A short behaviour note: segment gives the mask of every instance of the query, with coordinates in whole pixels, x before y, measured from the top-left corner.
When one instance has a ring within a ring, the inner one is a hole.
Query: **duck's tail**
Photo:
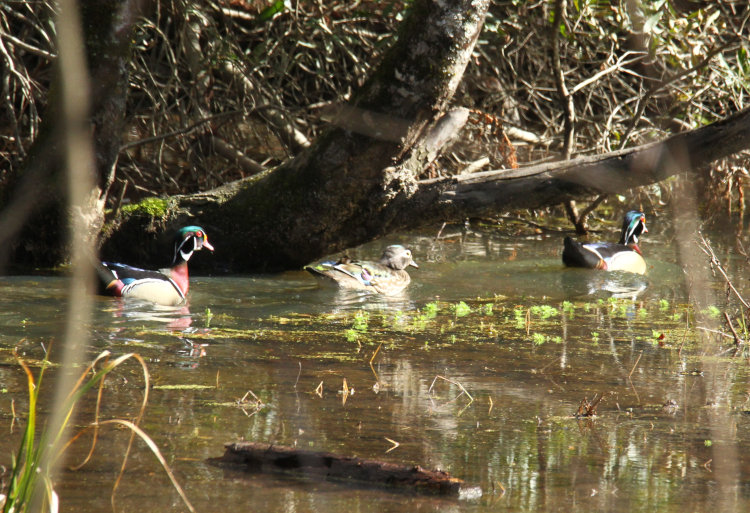
[[[104,295],[119,296],[122,288],[122,282],[114,271],[101,262],[97,261],[93,261],[92,264],[95,269],[98,279],[97,294]]]

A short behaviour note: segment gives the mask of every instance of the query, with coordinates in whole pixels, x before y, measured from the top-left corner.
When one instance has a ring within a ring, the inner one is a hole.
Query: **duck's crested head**
[[[410,265],[418,269],[418,265],[414,262],[412,252],[408,249],[401,245],[389,245],[384,251],[379,262],[386,266],[396,270],[403,270]]]
[[[192,225],[181,228],[177,233],[175,239],[175,248],[174,263],[178,263],[180,260],[187,262],[194,251],[198,251],[204,248],[214,252],[214,248],[209,242],[205,230],[199,226]]]
[[[638,238],[644,233],[648,232],[645,222],[645,213],[635,210],[631,210],[625,214],[623,222],[620,243],[626,245],[638,243]]]

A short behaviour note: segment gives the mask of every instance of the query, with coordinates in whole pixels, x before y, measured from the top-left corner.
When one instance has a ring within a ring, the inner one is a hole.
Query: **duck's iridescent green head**
[[[214,250],[213,246],[208,242],[206,233],[204,229],[198,226],[188,226],[180,229],[177,233],[175,239],[175,251],[173,265],[182,261],[188,262],[193,252],[200,250],[204,247],[210,251]]]
[[[634,210],[626,213],[623,222],[620,243],[626,245],[638,243],[638,237],[640,237],[642,233],[647,233],[648,231],[645,222],[645,214],[639,211]]]

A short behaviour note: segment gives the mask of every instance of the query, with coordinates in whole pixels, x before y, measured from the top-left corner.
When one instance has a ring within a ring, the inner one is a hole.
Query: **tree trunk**
[[[4,268],[8,260],[28,266],[52,266],[64,261],[67,255],[66,244],[69,217],[64,169],[64,155],[60,91],[64,74],[56,64],[54,78],[39,135],[30,149],[22,170],[12,179],[2,198],[0,218],[0,269]],[[114,171],[123,131],[130,55],[133,28],[145,0],[119,0],[113,4],[111,0],[87,0],[80,3],[89,72],[91,116],[97,175],[94,179],[98,190],[92,191],[97,200],[98,212],[89,221],[93,237],[99,233],[103,220],[103,207],[107,191],[114,177]]]

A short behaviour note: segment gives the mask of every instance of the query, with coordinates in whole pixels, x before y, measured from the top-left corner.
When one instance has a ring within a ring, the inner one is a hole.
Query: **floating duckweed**
[[[427,316],[423,314],[420,314],[413,317],[412,327],[414,331],[422,331],[426,329],[428,320]]]
[[[359,311],[355,314],[353,323],[352,328],[353,329],[360,332],[365,332],[368,330],[369,318],[369,314],[364,311]]]
[[[429,318],[435,318],[439,310],[438,302],[431,302],[424,305],[422,310],[424,314]]]
[[[436,318],[439,311],[439,307],[437,302],[430,302],[425,305],[418,313],[412,316],[412,325],[414,330],[421,331],[426,329],[428,321]]]
[[[706,315],[711,318],[717,318],[721,315],[721,310],[717,307],[713,305],[712,305],[708,307],[708,308],[701,311],[702,314]]]
[[[545,343],[563,344],[563,338],[558,326],[560,316],[576,312],[582,328],[590,326],[583,338],[590,344],[598,345],[603,337],[609,340],[609,330],[604,334],[595,330],[601,326],[590,323],[605,317],[612,321],[613,337],[619,338],[615,331],[623,327],[618,314],[625,313],[628,319],[637,319],[642,322],[632,326],[632,339],[654,344],[657,333],[649,333],[652,327],[645,323],[658,311],[659,299],[635,303],[631,300],[602,299],[603,309],[597,306],[598,299],[592,298],[588,301],[571,300],[545,304],[544,298],[515,302],[480,298],[461,301],[457,299],[449,303],[435,300],[422,306],[417,310],[363,310],[339,311],[317,314],[290,314],[284,317],[270,316],[258,320],[253,329],[243,330],[231,329],[231,323],[206,330],[200,330],[190,336],[202,341],[223,339],[276,340],[286,343],[328,342],[336,338],[343,344],[365,345],[379,343],[387,339],[389,343],[417,344],[432,349],[451,344],[468,344],[473,342],[532,343],[532,348]],[[679,330],[679,334],[666,340],[682,340],[686,336],[683,327],[677,325],[683,314],[691,315],[689,306],[678,315],[671,310],[660,316],[658,328],[662,330]],[[153,347],[155,343],[173,344],[174,334],[161,328],[138,332],[147,347]],[[226,315],[204,307],[206,320],[213,324]],[[343,354],[352,355],[348,348]],[[409,333],[417,336],[399,336]]]
[[[462,317],[467,315],[471,313],[471,309],[463,300],[458,303],[454,304],[449,307],[456,317]]]
[[[542,319],[547,319],[551,317],[558,316],[559,312],[556,308],[549,305],[539,305],[535,306],[532,306],[530,310],[532,315],[538,316]]]
[[[359,336],[367,332],[369,327],[369,314],[363,311],[359,311],[355,313],[351,328],[345,330],[344,335],[348,342],[359,342]]]

